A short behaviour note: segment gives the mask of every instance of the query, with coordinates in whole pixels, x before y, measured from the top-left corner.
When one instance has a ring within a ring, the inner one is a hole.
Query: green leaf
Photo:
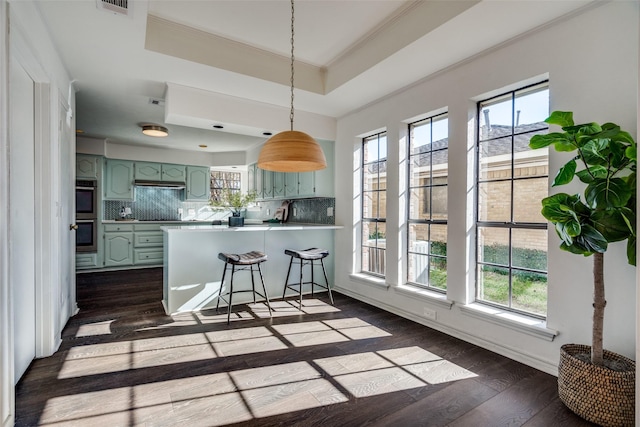
[[[546,123],[551,124],[558,125],[562,127],[572,126],[574,125],[573,116],[573,112],[555,111],[545,120]]]
[[[622,208],[620,209],[611,209],[595,211],[591,218],[593,225],[605,238],[609,242],[622,241],[634,235],[634,229],[631,224],[632,220],[635,224],[635,215],[629,208]]]
[[[636,240],[635,236],[631,238],[630,238],[627,243],[627,253],[628,263],[631,265],[636,266]]]
[[[635,162],[637,161],[637,146],[635,145],[631,146],[628,146],[625,150],[625,156],[631,160]]]
[[[605,209],[617,207],[622,207],[626,205],[633,192],[625,180],[621,178],[613,178],[611,179],[597,179],[588,185],[585,191],[585,198],[588,205],[594,208],[598,208]]]
[[[572,244],[569,245],[564,242],[560,244],[560,249],[576,254],[588,256],[588,255],[592,254],[585,249],[576,245]]]
[[[596,140],[591,140],[585,144],[580,150],[586,164],[591,165],[608,165],[608,161],[607,156],[608,154],[607,149],[609,145],[609,139],[594,139]]]
[[[608,245],[608,243],[604,236],[593,227],[585,224],[582,228],[582,233],[574,239],[574,243],[585,247],[588,251],[593,253],[597,252],[602,253],[606,252]]]
[[[608,171],[604,166],[599,165],[595,165],[577,172],[576,173],[581,182],[588,184],[594,181],[595,178],[599,178],[602,179],[606,178]]]
[[[559,170],[554,179],[552,186],[556,186],[568,184],[572,181],[575,174],[576,169],[577,165],[574,158],[568,162]]]
[[[629,144],[635,146],[636,144],[633,138],[628,132],[620,130],[616,135],[611,137],[611,139]]]
[[[537,149],[546,147],[550,145],[559,143],[566,144],[566,143],[571,144],[571,140],[566,134],[555,132],[557,133],[539,134],[535,135],[530,139],[529,146],[532,149]],[[576,147],[572,145],[574,150]]]

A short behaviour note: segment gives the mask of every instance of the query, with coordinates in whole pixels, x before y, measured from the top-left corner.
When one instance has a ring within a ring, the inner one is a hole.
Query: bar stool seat
[[[283,292],[283,299],[286,297],[287,288],[298,292],[300,311],[302,308],[302,293],[303,285],[307,284],[311,284],[311,296],[314,297],[314,287],[317,286],[327,290],[329,295],[330,301],[332,305],[334,304],[323,260],[329,255],[329,250],[318,248],[309,248],[303,250],[287,249],[283,252],[291,257],[288,271]],[[300,266],[300,274],[298,283],[289,283],[289,278],[294,259],[298,259]],[[325,281],[325,285],[320,284],[315,281],[314,274],[314,261],[319,261],[322,268]],[[303,267],[309,264],[311,272],[311,280],[306,282],[303,279]]]
[[[271,311],[272,311],[263,278],[260,266],[261,263],[267,261],[267,255],[259,251],[251,251],[243,254],[225,253],[222,252],[218,254],[218,258],[225,262],[216,308],[218,311],[220,300],[226,301],[228,305],[227,314],[227,324],[230,324],[230,316],[232,304],[232,298],[234,293],[249,292],[253,292],[253,302],[256,303],[256,295],[265,299],[269,311],[269,315],[272,316]],[[252,289],[233,290],[233,280],[235,272],[243,270],[249,271],[251,276]],[[257,266],[264,294],[262,294],[256,290],[254,276],[254,266]],[[230,265],[231,269],[231,277],[228,292],[222,295],[226,273]]]

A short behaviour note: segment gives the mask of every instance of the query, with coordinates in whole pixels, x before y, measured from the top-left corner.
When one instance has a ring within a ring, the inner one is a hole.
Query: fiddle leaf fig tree
[[[552,184],[553,187],[569,184],[576,177],[587,186],[582,194],[557,193],[542,200],[542,215],[552,223],[562,242],[560,248],[571,253],[594,257],[594,305],[591,356],[592,364],[604,365],[603,350],[603,322],[606,303],[604,291],[603,258],[609,243],[627,240],[627,260],[629,264],[636,266],[636,180],[637,146],[631,135],[612,123],[599,124],[591,123],[575,125],[572,112],[555,111],[544,121],[549,124],[561,126],[562,131],[532,136],[529,147],[535,149],[552,146],[559,152],[575,152],[575,156],[560,168]]]

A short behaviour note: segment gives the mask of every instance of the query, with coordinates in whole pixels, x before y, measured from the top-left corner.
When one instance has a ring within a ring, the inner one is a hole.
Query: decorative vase
[[[561,347],[561,354],[558,375],[558,392],[561,401],[576,414],[585,419],[603,426],[634,426],[635,420],[635,361],[604,349],[605,365],[616,365],[615,370],[605,366],[598,366],[591,364],[590,357],[586,360],[577,355],[590,355],[590,345],[566,344]]]
[[[228,218],[229,227],[243,227],[244,225],[244,217],[240,216],[237,216],[233,215]]]

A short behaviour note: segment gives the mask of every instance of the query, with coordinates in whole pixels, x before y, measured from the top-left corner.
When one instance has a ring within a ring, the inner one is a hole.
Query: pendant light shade
[[[258,166],[262,169],[281,172],[304,172],[324,169],[327,165],[325,156],[319,144],[310,136],[303,132],[291,130],[281,132],[275,135],[268,140],[263,147],[258,160]]]
[[[306,133],[294,130],[294,58],[294,0],[291,0],[291,79],[291,87],[290,130],[281,132],[271,137],[264,145],[259,155],[257,166],[262,169],[279,172],[305,172],[323,169],[327,167],[326,159],[320,146],[313,138]]]

